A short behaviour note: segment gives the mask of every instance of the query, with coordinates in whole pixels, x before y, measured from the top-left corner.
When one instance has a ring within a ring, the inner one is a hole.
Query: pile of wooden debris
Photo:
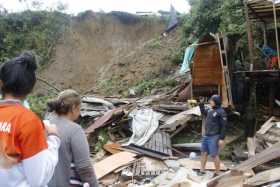
[[[279,136],[275,133],[280,132],[279,118],[273,117],[258,131],[258,146],[259,154],[237,165],[232,162],[226,162],[221,165],[222,174],[214,178],[214,163],[210,161],[205,168],[209,171],[204,176],[200,176],[196,173],[200,168],[199,152],[200,148],[200,143],[172,144],[172,138],[189,125],[201,119],[200,111],[195,101],[181,102],[175,102],[171,100],[174,95],[167,94],[163,94],[137,99],[124,99],[113,97],[108,98],[104,97],[90,96],[83,97],[82,110],[82,120],[89,124],[85,130],[89,137],[96,136],[95,132],[99,129],[106,129],[109,136],[109,140],[103,147],[104,156],[94,163],[96,174],[101,186],[110,186],[114,187],[131,186],[144,186],[149,187],[153,186],[174,187],[181,186],[204,187],[202,186],[224,187],[233,186],[240,187],[244,185],[251,186],[260,186],[280,180],[279,167],[266,167],[265,170],[259,166],[265,163],[270,162],[280,157],[280,149]]]

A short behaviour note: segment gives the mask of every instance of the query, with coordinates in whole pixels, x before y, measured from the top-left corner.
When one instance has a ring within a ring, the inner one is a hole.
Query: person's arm
[[[85,134],[81,127],[75,131],[75,132],[71,137],[71,147],[75,166],[76,170],[79,175],[80,178],[83,183],[87,183],[92,187],[96,187],[99,185],[98,184],[94,170],[93,165],[90,160],[90,154],[88,142]]]
[[[220,114],[219,120],[220,130],[220,140],[224,140],[225,138],[225,134],[227,122],[227,118],[225,110],[224,112],[223,110]]]
[[[44,150],[29,158],[23,160],[22,162],[24,171],[28,182],[30,186],[34,187],[45,186],[48,184],[52,177],[55,169],[55,167],[58,161],[58,151],[60,144],[60,139],[56,136],[51,135],[52,136],[49,136],[47,141],[48,145],[48,148]]]
[[[58,161],[58,151],[60,144],[60,138],[53,133],[46,138],[45,130],[42,123],[39,119],[35,118],[28,121],[28,123],[24,124],[21,129],[18,137],[19,139],[22,155],[22,162],[23,170],[27,180],[28,184],[32,187],[46,186],[49,182],[54,172],[56,165]]]
[[[205,103],[199,103],[199,107],[202,115],[207,116],[208,110],[208,108],[207,110],[204,104]]]

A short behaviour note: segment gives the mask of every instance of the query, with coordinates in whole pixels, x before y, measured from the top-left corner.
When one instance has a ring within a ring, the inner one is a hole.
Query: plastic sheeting
[[[158,128],[159,126],[159,120],[163,115],[160,113],[156,112],[151,109],[141,108],[143,109],[136,109],[132,111],[129,115],[130,118],[131,116],[133,120],[132,123],[132,128],[133,134],[126,145],[133,144],[140,146],[142,146],[148,141]]]
[[[190,64],[193,57],[195,51],[195,47],[194,46],[190,46],[186,48],[183,62],[180,70],[180,74],[184,74],[190,71]]]
[[[171,5],[170,10],[170,18],[168,26],[165,30],[166,33],[168,33],[173,30],[173,29],[177,27],[178,23],[177,12],[175,8]]]

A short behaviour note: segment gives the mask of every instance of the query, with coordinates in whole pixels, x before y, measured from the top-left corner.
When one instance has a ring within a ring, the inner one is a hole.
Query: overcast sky
[[[176,10],[182,13],[187,13],[190,8],[186,0],[60,0],[63,4],[67,4],[67,12],[72,14],[76,14],[83,11],[88,10],[98,11],[101,10],[108,12],[115,10],[116,11],[124,11],[134,13],[137,11],[151,11],[156,12],[159,10],[170,10],[170,3],[174,6]],[[19,0],[0,0],[0,4],[10,11],[14,12],[24,10],[29,6],[25,3],[20,3]],[[40,0],[44,4],[44,8],[56,7],[58,3],[58,0]]]

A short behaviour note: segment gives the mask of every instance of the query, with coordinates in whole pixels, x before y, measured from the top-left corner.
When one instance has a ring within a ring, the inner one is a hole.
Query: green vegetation
[[[150,79],[142,80],[135,84],[134,88],[137,94],[144,95],[150,95],[152,90],[156,88],[171,87],[172,87],[176,86],[177,82],[177,81],[173,79],[168,77],[169,78],[160,78]]]
[[[51,58],[52,53],[54,49],[55,45],[59,38],[65,31],[70,20],[70,16],[56,11],[26,11],[19,13],[7,13],[5,12],[0,14],[0,62],[4,62],[4,61],[17,55],[24,50],[33,50],[38,56],[39,61],[43,64],[48,62]]]
[[[173,55],[171,59],[174,64],[181,63],[183,58],[184,50],[189,44],[199,39],[204,35],[208,33],[224,33],[228,35],[235,35],[235,38],[241,39],[240,43],[244,46],[246,46],[245,21],[242,10],[243,6],[242,1],[238,0],[187,0],[191,6],[190,13],[186,14],[182,19],[182,23],[184,31],[184,35],[182,39],[181,49],[177,50],[176,52],[172,53]]]
[[[36,114],[42,118],[43,118],[46,111],[47,103],[48,100],[51,99],[51,96],[39,96],[31,95],[29,96],[28,97],[28,101],[30,105],[32,111],[36,113]]]
[[[205,34],[210,33],[214,33],[221,32],[229,34],[236,34],[241,35],[245,33],[245,20],[243,15],[242,17],[242,11],[243,5],[240,0],[188,0],[191,6],[191,12],[185,16],[183,20],[183,24],[186,36],[187,37],[192,36],[192,41],[198,39]]]
[[[99,131],[98,129],[97,136],[97,141],[94,147],[94,150],[92,150],[96,153],[100,151],[107,142],[108,142],[109,138],[107,130],[108,129],[102,128]]]
[[[128,91],[129,87],[134,89],[136,94],[140,96],[145,95],[143,96],[150,95],[152,90],[155,89],[165,88],[169,87],[173,87],[177,85],[177,81],[172,78],[173,77],[169,77],[159,76],[161,77],[157,77],[147,78],[143,80],[137,82],[133,85],[132,86],[120,84],[118,79],[117,77],[113,77],[113,78],[109,80],[105,80],[101,81],[98,85],[98,89],[103,93],[107,95],[112,95],[118,93],[126,97],[128,96]]]
[[[112,77],[111,79],[101,80],[98,84],[97,86],[99,90],[103,91],[101,92],[108,94],[106,95],[111,95],[117,92],[115,91],[119,89],[120,89],[119,84],[118,77]]]
[[[171,62],[172,63],[176,65],[178,65],[182,63],[184,57],[185,47],[183,47],[185,45],[181,45],[183,46],[181,48],[177,49],[174,49],[170,50],[168,58]]]
[[[159,49],[163,46],[161,46],[161,42],[160,37],[157,37],[157,38],[150,40],[147,44],[147,46],[151,49]]]

